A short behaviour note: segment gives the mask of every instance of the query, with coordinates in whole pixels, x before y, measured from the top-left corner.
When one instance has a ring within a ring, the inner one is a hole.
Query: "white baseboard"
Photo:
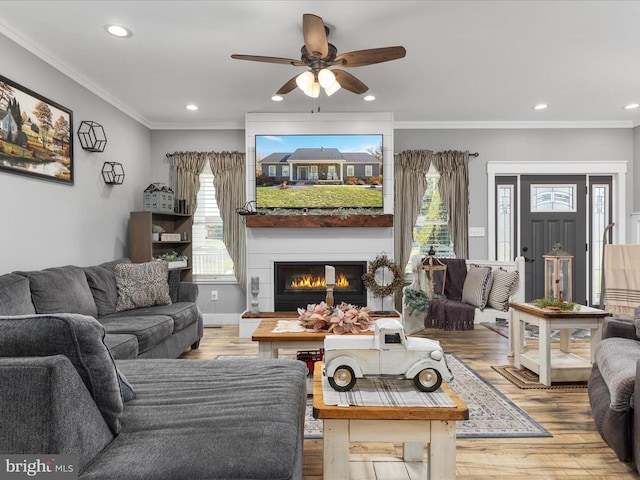
[[[235,313],[220,314],[204,313],[203,316],[204,322],[204,326],[225,325],[238,325],[240,320],[241,314]]]

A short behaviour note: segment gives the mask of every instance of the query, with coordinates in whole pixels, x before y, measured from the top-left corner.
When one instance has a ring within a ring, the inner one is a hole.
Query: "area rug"
[[[469,409],[469,420],[457,423],[456,438],[510,438],[533,437],[551,437],[552,435],[515,404],[467,365],[454,354],[446,354],[448,364],[454,376],[454,380],[448,384],[454,392],[465,402]],[[322,438],[322,422],[313,418],[312,413],[312,398],[308,398],[307,403],[305,425],[305,439]],[[218,355],[216,359],[237,358],[240,356],[226,355]]]
[[[508,322],[504,319],[497,319],[493,322],[481,322],[480,324],[506,338],[509,338],[509,327]],[[539,328],[535,325],[526,324],[525,329],[525,338],[536,340],[539,338]],[[586,329],[576,329],[572,331],[571,336],[572,340],[590,339],[590,330]],[[550,337],[552,341],[559,341],[560,335],[560,330],[552,330]]]
[[[492,366],[493,369],[513,384],[519,388],[524,389],[557,390],[564,390],[578,392],[587,392],[587,382],[565,382],[555,383],[550,386],[539,383],[539,376],[535,373],[527,369],[519,369],[512,365],[503,365],[501,366]]]

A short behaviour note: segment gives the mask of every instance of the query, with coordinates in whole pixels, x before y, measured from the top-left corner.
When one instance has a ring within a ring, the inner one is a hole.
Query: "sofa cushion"
[[[108,333],[105,337],[105,342],[114,360],[127,359],[134,359],[138,357],[138,345],[137,336],[130,334],[112,334]]]
[[[517,291],[519,284],[519,273],[517,270],[511,271],[507,271],[501,268],[498,268],[492,272],[492,284],[487,303],[488,306],[502,311],[507,311],[509,307],[509,298]]]
[[[180,479],[288,479],[301,478],[304,418],[306,368],[302,362],[283,359],[258,360],[252,359],[232,359],[228,360],[132,360],[115,362],[136,388],[136,398],[126,404],[121,434],[82,473],[83,480],[95,480],[113,477],[113,472],[136,472],[135,478]]]
[[[136,308],[167,304],[171,304],[168,281],[168,263],[163,261],[153,261],[139,264],[119,264],[114,267],[114,271],[118,293],[116,308],[117,312]]]
[[[32,300],[37,313],[74,313],[97,317],[97,309],[83,269],[76,266],[69,265],[67,266],[50,268],[38,271],[14,272],[29,279]]]
[[[184,302],[179,302],[166,305],[162,305],[158,306],[141,308],[119,312],[105,318],[100,318],[101,321],[116,317],[120,318],[141,317],[159,315],[173,318],[173,333],[180,331],[198,320],[199,316],[199,311],[196,303]]]
[[[77,314],[48,314],[22,316],[0,317],[0,357],[17,357],[65,355],[75,367],[103,416],[112,433],[117,434],[120,427],[119,420],[123,410],[123,403],[115,364],[104,342],[105,329],[98,321],[91,317]]]
[[[464,282],[462,293],[462,301],[477,308],[484,309],[487,303],[488,297],[491,287],[491,276],[492,270],[490,266],[486,266],[470,265],[466,276]]]
[[[28,279],[23,276],[10,273],[0,276],[0,303],[3,315],[19,315],[36,313],[35,308],[32,302]]]
[[[109,334],[130,334],[136,336],[138,344],[138,355],[147,351],[154,347],[172,335],[174,327],[172,318],[167,316],[159,315],[133,316],[125,317],[114,315],[106,317],[101,317],[100,321],[104,326],[106,330]]]
[[[116,312],[116,304],[118,296],[118,291],[113,271],[101,266],[94,266],[90,267],[85,267],[84,271],[98,311],[98,316],[107,315]]]
[[[640,358],[640,342],[631,339],[613,337],[604,339],[597,344],[594,353],[595,362],[608,388],[611,399],[610,409],[618,411],[624,411],[632,408],[631,399],[634,389],[637,362]]]

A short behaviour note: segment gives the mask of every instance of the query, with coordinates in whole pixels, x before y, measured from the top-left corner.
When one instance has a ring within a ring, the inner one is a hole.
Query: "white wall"
[[[0,208],[2,223],[0,230],[0,274],[15,270],[39,269],[67,264],[89,265],[121,257],[128,252],[128,211],[142,208],[142,192],[149,180],[149,167],[150,132],[143,126],[0,34],[0,49],[2,61],[2,75],[19,84],[73,111],[74,171],[74,186],[62,184],[0,171]],[[104,127],[108,141],[104,153],[90,153],[82,150],[76,135],[81,120],[94,120]],[[106,186],[102,180],[101,171],[104,161],[116,161],[122,163],[126,176],[122,186]]]

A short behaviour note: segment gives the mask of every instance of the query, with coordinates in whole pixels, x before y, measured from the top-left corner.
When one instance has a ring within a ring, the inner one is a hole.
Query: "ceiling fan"
[[[297,86],[307,95],[314,98],[318,98],[321,86],[329,96],[342,87],[356,94],[361,94],[367,91],[368,87],[356,77],[342,69],[329,67],[341,67],[345,68],[363,66],[380,63],[402,58],[407,54],[403,46],[395,46],[354,51],[337,55],[337,48],[326,40],[330,30],[325,24],[321,17],[311,14],[303,14],[303,32],[304,44],[301,49],[301,60],[276,57],[234,54],[230,57],[237,59],[309,67],[307,71],[290,79],[278,90],[277,94],[281,95],[289,93]]]

